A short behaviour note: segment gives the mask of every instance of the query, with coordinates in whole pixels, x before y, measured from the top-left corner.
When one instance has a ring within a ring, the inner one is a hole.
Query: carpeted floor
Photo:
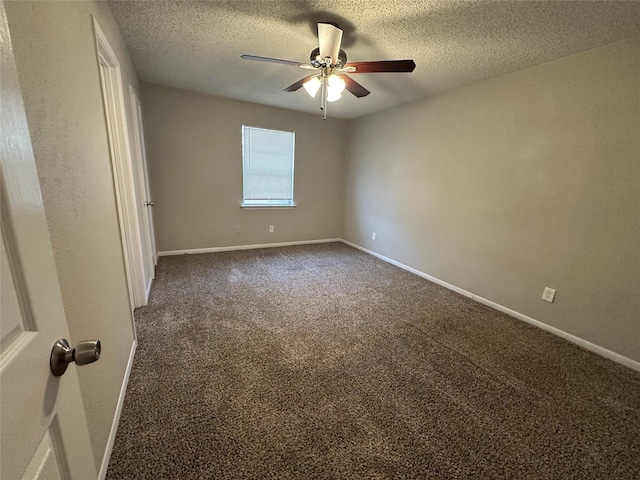
[[[108,472],[107,479],[465,479],[640,479],[640,374],[345,245],[326,244],[160,258],[149,305],[136,311],[139,343]]]

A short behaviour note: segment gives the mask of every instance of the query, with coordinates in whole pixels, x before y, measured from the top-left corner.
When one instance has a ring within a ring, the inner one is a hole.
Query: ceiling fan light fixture
[[[346,85],[344,79],[339,76],[335,74],[331,74],[328,78],[328,87],[329,95],[335,96],[336,94],[339,95],[345,90]]]
[[[330,89],[327,93],[327,101],[330,102],[334,102],[338,100],[342,97],[342,94],[341,93],[331,92]]]
[[[318,91],[320,87],[322,82],[318,76],[314,76],[306,82],[303,85],[304,88],[311,97],[314,98]]]

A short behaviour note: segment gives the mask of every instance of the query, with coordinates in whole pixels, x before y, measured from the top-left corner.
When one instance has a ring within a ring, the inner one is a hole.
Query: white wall
[[[222,98],[142,82],[142,99],[150,178],[153,195],[157,247],[159,251],[165,251],[339,238],[342,230],[344,197],[343,171],[347,141],[347,121],[330,118],[325,122],[320,116]],[[297,209],[242,209],[242,144],[241,128],[243,124],[270,129],[296,131],[294,195]],[[275,225],[275,233],[268,233],[268,225]],[[240,227],[240,233],[235,233],[235,226]]]
[[[367,116],[353,122],[347,166],[344,238],[456,286],[634,360],[640,361],[640,42],[637,38],[588,51],[443,94],[411,105]],[[558,290],[553,305],[539,300],[545,285]],[[377,232],[377,241],[371,240],[371,232]]]
[[[6,8],[33,146],[64,304],[73,343],[84,339],[99,338],[103,347],[99,362],[77,369],[89,425],[96,466],[100,469],[106,449],[119,395],[134,337],[115,202],[114,189],[92,19],[94,15],[121,61],[124,87],[131,83],[138,90],[137,79],[124,44],[106,2],[8,2]]]

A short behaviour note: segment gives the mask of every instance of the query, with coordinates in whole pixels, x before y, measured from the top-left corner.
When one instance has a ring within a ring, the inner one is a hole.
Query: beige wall
[[[320,116],[222,98],[142,82],[142,101],[151,187],[153,198],[157,248],[164,251],[336,238],[341,236],[344,203],[343,174],[347,135],[347,121],[331,118],[324,122]],[[265,128],[296,131],[294,196],[298,206],[294,209],[241,209],[242,193],[242,161],[241,128],[243,124]],[[275,233],[268,233],[268,225],[275,225]],[[240,226],[240,234],[235,234],[235,226]]]
[[[344,238],[454,285],[629,358],[640,362],[640,43],[637,38],[578,54],[443,94],[412,105],[367,116],[353,122],[347,168]],[[556,303],[548,304],[540,299],[544,286],[557,289]],[[377,232],[377,241],[371,241],[371,231]]]
[[[637,39],[586,52],[351,122],[245,103],[144,83],[142,94],[159,251],[319,239],[341,236],[436,277],[640,362],[640,188],[640,104],[640,51]],[[126,49],[105,2],[8,2],[6,7],[72,342],[97,337],[104,343],[101,361],[78,370],[98,469],[102,463],[133,338],[91,17],[95,16],[121,61],[124,86],[139,89]],[[241,124],[296,131],[296,210],[241,210]],[[559,290],[555,304],[546,304],[539,299],[544,285]],[[269,223],[277,226],[274,235],[267,232]]]
[[[106,2],[6,2],[6,8],[43,197],[72,343],[82,339],[99,338],[103,346],[100,362],[77,369],[89,424],[96,465],[99,470],[103,459],[133,340],[132,323],[115,202],[113,181],[91,15],[95,16],[121,62],[125,90],[130,83],[138,90],[136,77],[123,43]]]

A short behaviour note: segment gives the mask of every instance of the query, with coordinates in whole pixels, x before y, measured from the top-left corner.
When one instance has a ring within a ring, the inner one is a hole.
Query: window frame
[[[252,209],[287,209],[296,208],[295,195],[295,152],[296,148],[295,139],[295,131],[275,129],[271,128],[259,127],[242,124],[241,132],[242,166],[242,195],[241,208]],[[259,201],[246,200],[245,171],[245,129],[254,130],[262,130],[272,132],[292,134],[291,170],[291,198],[289,203],[259,203]]]

